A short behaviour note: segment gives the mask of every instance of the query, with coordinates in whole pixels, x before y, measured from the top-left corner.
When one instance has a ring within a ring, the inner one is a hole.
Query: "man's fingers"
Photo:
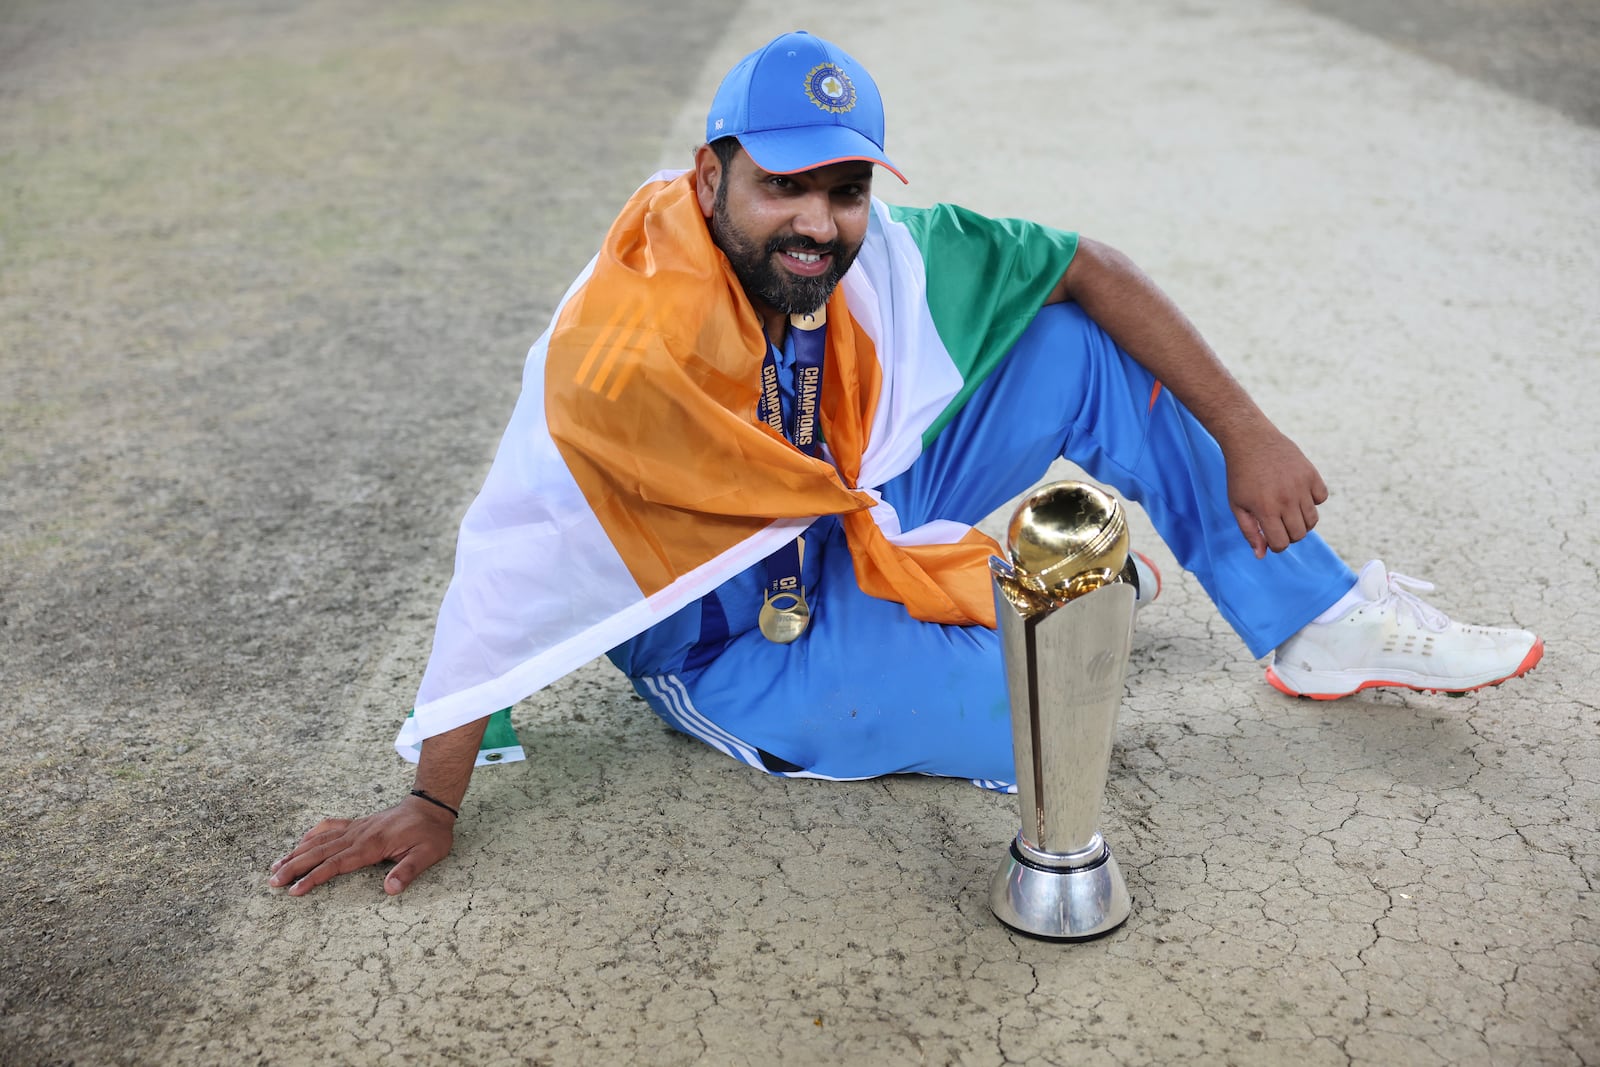
[[[384,892],[391,896],[398,895],[429,865],[417,861],[413,852],[394,866],[384,880]]]
[[[401,861],[385,880],[385,891],[393,895],[403,890],[417,875],[449,853],[453,839],[451,824],[426,812],[420,814],[410,806],[399,805],[357,820],[325,820],[314,827],[288,855],[273,864],[268,883],[275,887],[287,886],[289,895],[299,896],[336,877],[392,858]]]
[[[299,852],[322,843],[344,832],[353,820],[346,819],[324,818],[303,834],[291,852],[277,862],[280,864]]]
[[[416,847],[407,852],[396,864],[385,879],[384,891],[391,896],[400,894],[421,873],[444,857],[445,851],[424,847]]]
[[[326,856],[289,885],[289,895],[302,896],[312,888],[333,878],[381,862],[386,856],[386,850],[379,844],[368,842],[333,842],[319,851]]]
[[[1281,552],[1290,542],[1289,533],[1282,518],[1278,514],[1269,512],[1259,515],[1252,512],[1245,512],[1257,526],[1259,540],[1251,539],[1252,546],[1256,548],[1257,557],[1262,558],[1268,549],[1274,552]]]
[[[377,862],[384,858],[384,847],[379,843],[364,839],[350,831],[351,820],[335,820],[344,825],[337,831],[327,831],[320,835],[309,833],[291,853],[273,865],[269,885],[281,886],[295,882],[317,868],[324,866],[332,859],[347,865],[325,874],[310,884],[314,885],[335,875]]]
[[[1234,505],[1233,510],[1238,525],[1242,535],[1250,545],[1258,559],[1264,557],[1267,547],[1267,543],[1256,517],[1247,510]]]
[[[1263,520],[1250,510],[1235,505],[1233,510],[1241,531],[1254,550],[1257,558],[1263,558],[1266,551],[1283,552],[1290,545],[1303,539],[1317,523],[1318,515],[1315,505],[1306,500],[1288,503]]]
[[[318,885],[330,880],[337,875],[345,872],[340,870],[328,861],[317,866],[290,884],[287,891],[290,896],[302,896]]]
[[[319,865],[340,847],[336,841],[316,844],[299,846],[291,853],[273,865],[269,885],[282,886],[295,881]]]
[[[308,855],[340,837],[352,820],[324,820],[304,835],[291,851],[272,863],[269,869],[269,873],[275,874],[282,868],[304,858]],[[274,880],[273,884],[282,884]]]
[[[310,859],[310,854],[313,850],[300,845],[295,850],[273,863],[270,868],[269,885],[281,886],[291,881],[315,864],[316,860]]]
[[[1306,534],[1308,529],[1303,510],[1296,508],[1288,508],[1283,513],[1282,524],[1286,538],[1283,548],[1275,549],[1280,552],[1290,544],[1300,541]]]

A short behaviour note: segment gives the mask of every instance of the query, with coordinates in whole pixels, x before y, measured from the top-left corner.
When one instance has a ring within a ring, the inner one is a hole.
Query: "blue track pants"
[[[806,635],[791,645],[772,644],[755,629],[765,572],[759,565],[610,654],[663,719],[729,754],[772,773],[843,779],[907,772],[966,777],[994,787],[1014,781],[1009,715],[998,634],[987,629],[919,622],[899,604],[868,597],[858,589],[842,528],[829,516],[807,531],[803,576],[814,615]],[[1095,479],[1141,505],[1183,569],[1194,574],[1254,656],[1263,656],[1351,589],[1356,576],[1316,534],[1259,561],[1238,529],[1227,498],[1225,465],[1218,445],[1193,417],[1074,304],[1044,308],[1004,362],[913,466],[881,490],[907,529],[937,518],[975,524],[1038,481],[1058,456],[1073,461]]]

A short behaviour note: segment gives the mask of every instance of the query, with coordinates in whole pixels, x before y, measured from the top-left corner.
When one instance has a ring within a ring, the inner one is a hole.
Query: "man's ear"
[[[704,216],[709,219],[713,216],[716,193],[719,184],[723,179],[722,166],[716,154],[708,144],[702,144],[696,151],[694,161],[694,174],[695,190],[698,202]]]

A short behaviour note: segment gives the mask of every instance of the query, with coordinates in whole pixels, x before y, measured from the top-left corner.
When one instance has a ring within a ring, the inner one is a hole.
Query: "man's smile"
[[[786,268],[795,273],[805,276],[817,276],[827,272],[832,258],[828,253],[793,250],[780,250],[779,255]]]

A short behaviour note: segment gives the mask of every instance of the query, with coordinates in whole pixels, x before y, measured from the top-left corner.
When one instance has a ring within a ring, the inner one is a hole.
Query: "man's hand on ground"
[[[1232,443],[1224,448],[1227,463],[1230,503],[1241,532],[1260,559],[1268,551],[1280,552],[1304,537],[1318,522],[1317,506],[1328,499],[1328,491],[1318,471],[1289,438],[1269,427],[1250,436],[1244,443]]]
[[[384,891],[392,896],[401,892],[424,870],[445,857],[452,847],[454,815],[419,798],[409,798],[395,806],[359,819],[325,819],[308,831],[290,853],[270,866],[269,886],[288,886],[289,895],[299,896],[334,877],[388,860],[397,861],[384,882]]]

